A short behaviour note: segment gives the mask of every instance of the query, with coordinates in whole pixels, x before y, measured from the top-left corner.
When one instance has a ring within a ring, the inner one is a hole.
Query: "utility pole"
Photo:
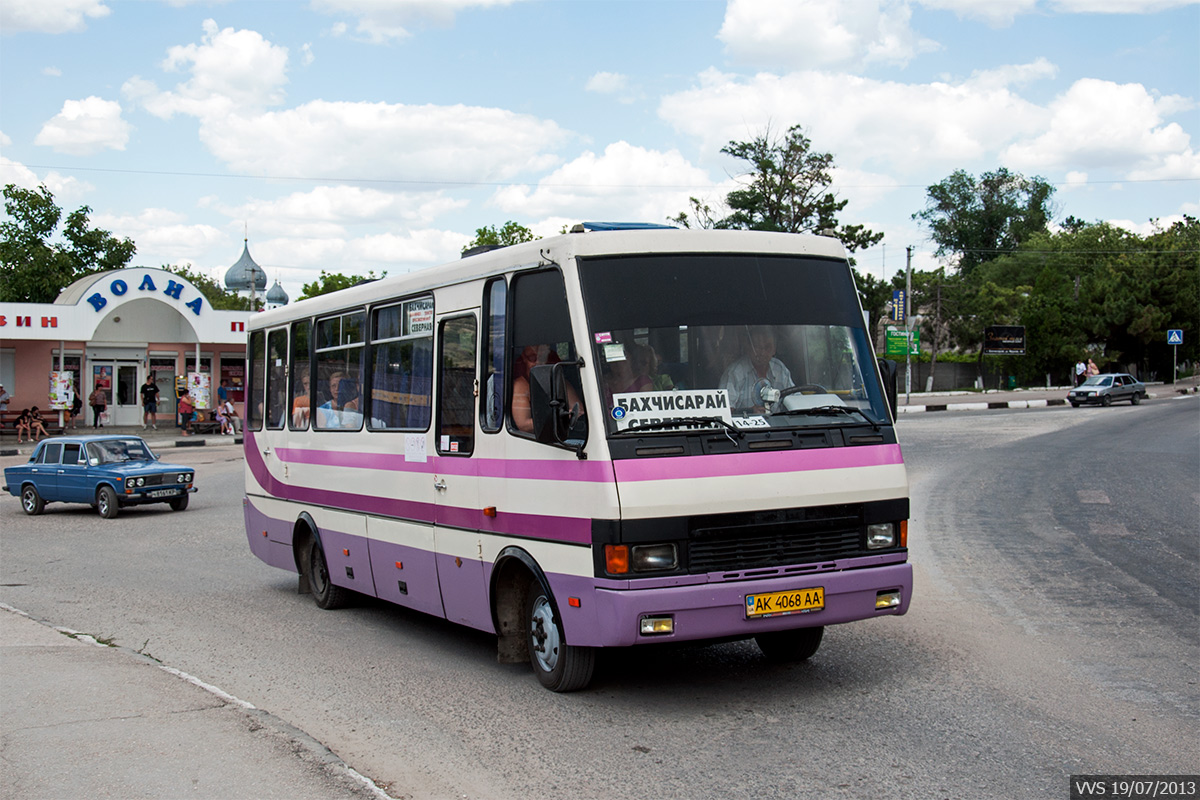
[[[912,246],[907,246],[906,251],[907,255],[906,266],[905,318],[906,332],[906,369],[905,382],[906,406],[910,401],[912,374],[911,353],[912,349],[911,322],[911,291],[912,271],[911,267],[912,255]]]

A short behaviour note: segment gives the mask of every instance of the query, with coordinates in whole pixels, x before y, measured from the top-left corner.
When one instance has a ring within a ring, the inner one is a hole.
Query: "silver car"
[[[1107,373],[1088,377],[1084,383],[1069,392],[1067,399],[1074,408],[1082,404],[1098,404],[1109,407],[1114,401],[1128,401],[1135,405],[1139,404],[1146,395],[1145,385],[1129,374],[1121,373]]]

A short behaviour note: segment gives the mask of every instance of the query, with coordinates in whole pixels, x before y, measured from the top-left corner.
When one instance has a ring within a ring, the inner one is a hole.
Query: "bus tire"
[[[815,654],[819,648],[822,641],[824,626],[765,633],[756,636],[755,641],[768,660],[781,663],[792,663],[806,660]]]
[[[536,579],[531,581],[526,597],[524,618],[529,637],[530,663],[540,683],[546,688],[556,692],[570,692],[585,688],[593,676],[595,661],[595,652],[593,648],[570,645],[566,643],[550,592]]]
[[[338,609],[348,604],[350,597],[350,591],[334,584],[330,578],[327,562],[320,542],[314,538],[309,549],[309,553],[307,575],[311,592],[318,607],[327,610]]]

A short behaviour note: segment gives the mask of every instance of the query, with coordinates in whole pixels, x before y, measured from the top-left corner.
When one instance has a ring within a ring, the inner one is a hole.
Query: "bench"
[[[15,423],[20,414],[20,410],[12,410],[10,404],[10,409],[0,413],[0,437],[16,437],[17,433]],[[53,436],[62,435],[64,427],[57,425],[57,411],[53,411],[43,415],[43,423],[48,435]]]

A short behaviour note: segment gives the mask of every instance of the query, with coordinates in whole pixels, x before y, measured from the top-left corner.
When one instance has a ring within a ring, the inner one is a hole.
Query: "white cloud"
[[[165,71],[178,71],[184,69],[190,72],[190,79],[169,91],[159,91],[154,83],[135,76],[125,83],[123,92],[127,98],[138,101],[152,114],[165,119],[179,113],[205,118],[214,118],[225,114],[259,109],[282,103],[285,97],[283,87],[286,83],[287,48],[273,45],[256,32],[230,28],[220,29],[215,21],[210,19],[203,23],[204,35],[201,43],[171,47],[162,65]]]
[[[124,150],[132,127],[121,118],[121,107],[119,103],[92,96],[81,100],[67,100],[58,114],[46,122],[34,140],[35,145],[50,146],[57,152],[75,155],[90,155],[106,149]]]
[[[1126,14],[1153,13],[1172,8],[1195,4],[1196,0],[1053,0],[1051,6],[1057,11],[1065,13],[1101,13]]]
[[[48,77],[61,77],[62,73],[61,69],[51,66],[46,66],[41,71],[42,74]]]
[[[226,243],[229,239],[220,229],[204,224],[189,224],[184,215],[167,209],[149,208],[135,215],[119,215],[95,213],[91,216],[91,222],[97,227],[108,230],[115,236],[132,238],[139,248],[134,262],[144,266],[157,267],[165,263],[174,264],[192,260],[214,247]]]
[[[1045,110],[1021,97],[999,78],[1005,74],[1027,77],[1046,71],[1045,65],[1027,68],[989,71],[955,83],[904,84],[837,73],[799,72],[781,76],[763,72],[748,79],[709,70],[700,75],[697,87],[663,98],[658,115],[678,129],[698,138],[702,152],[716,153],[731,140],[744,141],[761,134],[767,126],[780,133],[792,124],[802,124],[818,152],[832,152],[841,168],[927,176],[991,155],[1013,141],[1043,131]]]
[[[1062,95],[1054,99],[1044,111],[1045,122],[1039,135],[1015,141],[1001,153],[1003,161],[1019,169],[1034,170],[1071,168],[1076,170],[1107,168],[1122,172],[1136,172],[1143,177],[1200,177],[1200,165],[1191,149],[1189,134],[1177,123],[1164,123],[1164,116],[1192,108],[1194,104],[1178,96],[1154,97],[1140,84],[1121,84],[1095,79],[1083,79],[1076,82]]]
[[[488,8],[509,5],[518,0],[385,0],[313,0],[312,6],[316,11],[333,15],[347,15],[357,19],[356,33],[360,38],[375,43],[383,43],[393,40],[402,40],[412,35],[409,28],[415,24],[426,23],[445,27],[453,24],[457,12],[475,8]],[[344,35],[349,29],[344,21],[334,24],[332,31],[336,35]]]
[[[982,20],[994,27],[1004,27],[1012,24],[1016,16],[1036,11],[1038,0],[920,0],[921,5],[927,8],[951,11],[961,18]]]
[[[348,228],[358,225],[425,226],[435,218],[467,205],[467,201],[454,199],[441,193],[393,193],[351,186],[322,186],[307,192],[298,192],[273,200],[256,200],[237,206],[213,206],[234,220],[245,220],[258,232],[273,236],[290,235],[302,237],[337,238],[346,237]]]
[[[60,206],[76,203],[95,188],[91,185],[71,176],[65,176],[55,171],[51,171],[40,177],[32,170],[22,164],[0,156],[0,173],[3,177],[0,183],[11,183],[26,189],[35,189],[40,185],[45,185],[51,192]],[[7,145],[10,141],[0,133],[0,145]]]
[[[201,141],[232,170],[262,175],[343,178],[375,178],[402,181],[502,181],[528,170],[548,170],[558,161],[547,152],[568,137],[555,123],[497,108],[353,102],[313,101],[294,108],[270,111],[265,108],[283,103],[288,53],[285,48],[275,46],[255,32],[220,28],[209,20],[201,44],[173,47],[163,67],[190,69],[190,79],[169,91],[159,91],[152,82],[136,77],[125,83],[124,95],[164,119],[180,112],[199,119]]]
[[[628,76],[620,73],[604,72],[598,72],[589,79],[585,87],[587,91],[603,94],[613,94],[625,91],[628,85]]]
[[[58,34],[85,30],[88,19],[98,19],[108,16],[112,10],[97,0],[5,0],[2,11],[4,33],[32,32]]]
[[[490,202],[505,212],[531,218],[552,214],[572,216],[578,219],[613,219],[663,222],[666,217],[687,209],[689,196],[699,196],[718,189],[704,170],[692,165],[676,150],[664,152],[637,147],[621,141],[609,145],[601,156],[587,151],[542,179],[536,187],[508,186],[497,191]],[[729,187],[723,187],[722,198]]]
[[[872,64],[905,65],[918,54],[938,49],[937,43],[920,37],[910,28],[911,6],[902,0],[815,0],[781,3],[776,0],[730,0],[718,38],[725,44],[727,53],[740,62],[772,68],[795,69]]]

